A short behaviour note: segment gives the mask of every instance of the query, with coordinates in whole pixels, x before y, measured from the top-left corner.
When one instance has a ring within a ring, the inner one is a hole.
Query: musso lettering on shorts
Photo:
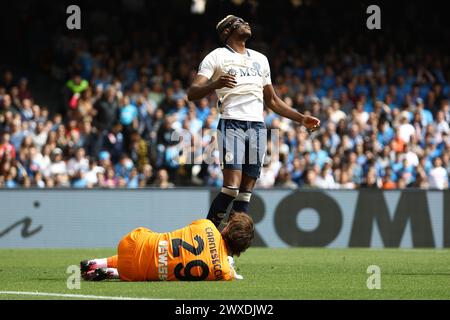
[[[245,304],[243,305],[220,305],[220,309],[219,314],[222,315],[246,315],[250,316],[263,315],[273,315],[273,305],[255,305]]]
[[[168,241],[162,240],[158,242],[158,276],[160,280],[167,280],[168,274]]]
[[[215,239],[213,230],[210,226],[205,229],[207,236],[209,248],[214,271],[215,280],[222,280],[223,278],[223,274],[222,267],[220,263],[219,255],[217,251]]]

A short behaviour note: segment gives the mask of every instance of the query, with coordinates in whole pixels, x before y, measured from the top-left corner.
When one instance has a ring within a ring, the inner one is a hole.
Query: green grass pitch
[[[48,293],[145,298],[182,299],[217,299],[221,300],[240,299],[262,299],[266,300],[289,299],[450,299],[450,250],[416,249],[329,249],[291,248],[285,249],[251,248],[235,261],[239,272],[245,278],[241,281],[221,282],[152,282],[130,283],[117,281],[89,282],[81,281],[81,288],[72,290],[67,289],[67,266],[78,264],[80,260],[87,258],[104,257],[114,254],[114,249],[0,249],[0,291],[44,292]],[[368,290],[367,285],[367,267],[376,264],[381,270],[381,289]],[[0,293],[0,299],[63,299],[67,297],[10,295]]]

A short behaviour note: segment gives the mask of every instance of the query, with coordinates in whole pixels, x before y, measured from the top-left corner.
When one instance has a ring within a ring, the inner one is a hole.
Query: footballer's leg
[[[252,194],[253,189],[256,183],[256,178],[250,176],[245,173],[243,173],[238,195],[233,202],[232,209],[229,215],[231,215],[235,212],[243,212],[248,213],[249,209],[249,206]]]
[[[107,260],[107,268],[116,268],[117,270],[118,260],[118,255],[113,255],[115,256],[108,257]]]
[[[114,279],[120,279],[118,271],[116,268],[98,268],[96,269],[88,272],[83,275],[82,276],[84,280],[91,281],[98,281]]]
[[[235,199],[239,192],[239,183],[241,176],[241,171],[237,170],[229,169],[224,169],[223,172],[224,179],[224,183],[220,193],[216,197],[212,202],[207,217],[210,220],[218,227],[226,215],[227,209],[230,203]]]
[[[227,119],[220,119],[217,132],[217,138],[223,175],[223,186],[220,192],[212,202],[207,217],[210,220],[218,227],[226,215],[228,207],[232,201],[236,198],[239,192],[239,186],[241,182],[242,174],[242,163],[241,159],[244,155],[245,149],[245,138],[240,129],[241,122]]]
[[[102,258],[98,259],[84,260],[80,262],[80,268],[81,274],[82,276],[88,273],[89,272],[96,270],[98,268],[103,268],[107,267],[107,258]]]
[[[239,189],[239,194],[233,202],[233,204],[230,216],[235,212],[243,212],[248,213],[252,192],[256,184],[257,179],[260,177],[261,169],[263,162],[264,155],[266,151],[267,137],[267,131],[263,122],[252,122],[246,131],[245,150],[245,162],[242,166],[242,177]]]
[[[94,270],[98,268],[117,268],[117,263],[118,257],[117,255],[105,258],[101,258],[89,260],[84,260],[80,262],[80,269],[82,273]]]
[[[89,260],[84,260],[80,262],[80,269],[83,280],[94,281],[99,281],[107,279],[119,279],[119,274],[117,268],[117,255],[106,258],[95,259]]]

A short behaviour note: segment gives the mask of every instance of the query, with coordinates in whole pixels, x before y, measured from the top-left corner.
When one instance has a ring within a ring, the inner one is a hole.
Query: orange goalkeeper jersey
[[[128,239],[133,239],[134,255],[134,260],[137,264],[135,270],[139,273],[138,278],[148,280],[166,280],[170,281],[179,280],[185,280],[189,281],[200,280],[232,280],[235,275],[235,271],[230,265],[225,244],[219,231],[209,219],[200,219],[181,229],[166,233],[157,233],[145,228],[138,228],[128,235]]]

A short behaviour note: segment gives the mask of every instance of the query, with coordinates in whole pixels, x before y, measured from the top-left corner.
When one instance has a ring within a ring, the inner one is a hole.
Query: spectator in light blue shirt
[[[129,177],[125,180],[127,180],[127,187],[130,188],[138,188],[139,186],[139,174],[137,168],[133,167],[130,172]]]
[[[175,79],[173,82],[173,92],[174,90],[173,96],[174,100],[183,99],[187,98],[186,97],[186,91],[182,88],[182,84],[180,80],[179,79]]]
[[[8,188],[15,188],[19,186],[15,180],[17,177],[17,169],[16,167],[12,167],[7,175],[6,174],[5,181],[5,187]]]
[[[129,62],[127,62],[125,67],[123,71],[124,81],[124,85],[127,87],[131,86],[134,82],[138,80],[138,74],[136,68],[130,60]]]
[[[195,107],[189,110],[187,118],[189,121],[189,129],[191,133],[191,134],[195,134],[199,133],[203,126],[203,122],[199,119],[198,119],[196,115],[196,111]]]
[[[364,75],[360,75],[358,81],[358,82],[355,88],[355,94],[359,96],[361,95],[365,95],[366,96],[370,94],[369,89],[366,82],[366,78]]]
[[[210,109],[209,102],[207,98],[202,98],[199,102],[197,109],[197,118],[201,120],[204,123],[209,115],[210,113]]]
[[[391,168],[394,174],[395,174],[395,178],[393,180],[395,183],[401,175],[402,172],[404,168],[403,166],[403,162],[399,159],[399,155],[397,152],[395,161],[391,164]]]
[[[322,168],[324,164],[329,158],[328,153],[321,148],[321,142],[317,139],[316,138],[313,142],[313,150],[310,155],[310,159],[312,163],[318,164],[320,168]]]
[[[315,90],[315,94],[319,99],[325,97],[327,93],[327,92],[323,87],[319,87]],[[320,79],[319,77],[318,79]]]
[[[426,109],[424,105],[424,102],[422,98],[417,98],[416,101],[416,108],[418,112],[420,112],[422,120],[422,126],[425,127],[429,124],[433,123],[433,116],[430,110]]]
[[[334,87],[336,82],[333,70],[331,66],[327,66],[325,69],[324,75],[322,81],[322,86],[327,90]]]
[[[380,129],[377,134],[377,137],[380,144],[384,146],[388,145],[391,142],[395,135],[395,132],[390,125],[388,121],[385,121],[384,123],[380,125]]]
[[[188,112],[188,108],[184,99],[177,99],[175,104],[176,108],[174,112],[168,113],[170,114],[174,114],[175,116],[176,122],[180,123],[180,124],[186,119]]]
[[[120,111],[120,123],[125,126],[128,126],[132,124],[134,120],[138,117],[138,110],[136,106],[130,103],[129,97],[125,96],[123,99],[123,106]]]
[[[423,156],[419,158],[419,166],[423,167],[425,171],[426,174],[428,175],[430,171],[433,167],[433,166],[432,162],[430,158],[425,156]]]
[[[335,99],[339,99],[341,97],[342,93],[346,93],[347,92],[347,88],[344,86],[343,79],[341,76],[337,76],[336,79],[336,88],[335,86],[333,93],[334,91],[334,97]]]
[[[91,76],[94,63],[91,53],[85,50],[79,53],[78,52],[78,57],[77,62],[81,67],[81,74],[82,78],[86,79],[90,79]]]
[[[123,154],[120,158],[119,162],[114,166],[114,169],[116,177],[123,177],[126,179],[128,179],[133,168],[134,168],[134,164],[132,160],[125,154]]]

